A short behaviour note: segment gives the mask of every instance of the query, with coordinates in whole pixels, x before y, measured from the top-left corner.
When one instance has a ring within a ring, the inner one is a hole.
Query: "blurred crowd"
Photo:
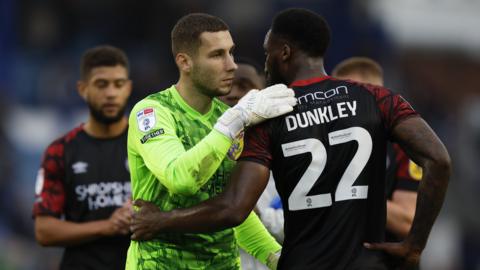
[[[169,87],[177,76],[170,49],[170,30],[178,18],[190,12],[206,12],[223,18],[230,26],[236,46],[235,55],[250,57],[263,64],[263,39],[273,14],[287,7],[305,7],[324,15],[333,31],[332,43],[326,57],[327,74],[336,63],[350,56],[367,56],[380,62],[385,70],[385,85],[403,94],[429,123],[449,149],[453,161],[454,173],[443,210],[435,226],[423,257],[424,269],[480,269],[471,259],[480,256],[480,216],[476,208],[480,203],[480,173],[477,167],[480,159],[480,56],[460,43],[471,40],[458,38],[459,47],[400,41],[379,12],[386,12],[374,6],[378,1],[326,0],[208,1],[204,0],[128,1],[124,0],[84,1],[37,0],[0,0],[0,139],[0,269],[56,269],[61,249],[39,247],[34,241],[31,215],[36,176],[43,150],[51,140],[85,120],[87,112],[76,92],[75,84],[79,76],[78,68],[81,54],[85,49],[101,44],[111,44],[125,50],[131,61],[131,76],[134,88],[130,102],[131,106],[148,94]],[[460,0],[465,8],[480,11],[478,1]],[[459,36],[445,26],[444,36]],[[463,26],[478,28],[469,21]]]

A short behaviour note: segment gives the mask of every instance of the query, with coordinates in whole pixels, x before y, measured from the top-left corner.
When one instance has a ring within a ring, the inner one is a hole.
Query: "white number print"
[[[325,167],[327,159],[327,154],[324,144],[318,139],[311,138],[288,143],[282,145],[283,154],[286,157],[307,153],[312,154],[312,160],[308,167],[293,190],[288,199],[289,210],[294,211],[332,206],[332,202],[331,193],[306,196],[320,176]],[[345,143],[351,141],[356,141],[358,145],[357,151],[347,167],[339,182],[335,192],[335,201],[340,201],[356,199],[366,199],[368,196],[368,186],[352,186],[369,160],[372,150],[372,140],[368,131],[360,127],[354,127],[332,132],[328,134],[329,138],[329,145],[335,145]]]
[[[310,152],[312,156],[312,161],[300,179],[298,184],[296,185],[288,199],[289,207],[291,211],[313,208],[326,207],[332,204],[331,194],[322,194],[310,196],[306,196],[317,180],[320,176],[325,166],[327,158],[326,150],[323,144],[317,139],[306,139],[288,143],[282,145],[283,153],[285,157],[297,155]]]

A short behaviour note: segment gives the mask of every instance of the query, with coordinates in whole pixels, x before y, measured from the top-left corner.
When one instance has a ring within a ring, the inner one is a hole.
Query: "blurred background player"
[[[262,67],[252,59],[244,57],[235,56],[235,61],[237,68],[235,71],[232,85],[232,89],[228,95],[217,97],[231,107],[235,106],[242,97],[252,89],[261,89],[265,87],[265,77]],[[271,206],[279,197],[274,185],[273,179],[271,178],[267,187],[258,201],[255,211],[259,216],[262,222],[270,233],[281,243],[283,240],[283,211],[280,207],[275,208]],[[241,248],[240,253],[242,270],[256,270],[269,269],[265,265],[261,263],[242,249]]]
[[[120,49],[110,46],[99,46],[86,51],[81,60],[81,77],[77,84],[77,91],[88,105],[90,113],[87,121],[53,142],[46,150],[38,173],[35,191],[36,197],[33,209],[33,215],[35,219],[35,235],[37,242],[43,246],[65,246],[60,269],[124,269],[129,242],[129,223],[131,218],[130,195],[130,178],[127,161],[127,119],[125,112],[127,101],[132,89],[132,84],[129,78],[129,64],[126,54]]]
[[[271,120],[247,130],[245,136],[245,148],[226,188],[221,194],[194,207],[168,212],[159,212],[157,208],[148,207],[147,211],[139,210],[140,216],[148,217],[155,216],[156,221],[154,231],[161,232],[210,231],[235,226],[243,221],[254,206],[267,184],[271,167],[277,189],[284,203],[285,223],[285,237],[278,269],[387,269],[383,252],[397,256],[396,267],[405,267],[416,265],[425,246],[432,226],[441,208],[448,183],[451,168],[449,155],[441,142],[430,128],[402,97],[383,87],[339,80],[326,76],[323,65],[323,57],[330,39],[330,30],[324,19],[316,13],[303,9],[294,8],[282,11],[275,16],[265,41],[267,80],[271,84],[281,82],[294,87],[298,103],[292,113]],[[422,168],[424,172],[418,192],[418,203],[412,227],[405,241],[400,243],[381,243],[385,235],[385,163],[387,139],[398,141]],[[140,221],[137,226],[151,228],[148,224]],[[135,215],[133,223],[138,221]]]
[[[398,241],[404,239],[409,232],[415,212],[418,184],[422,177],[422,171],[414,162],[407,157],[405,153],[398,144],[394,143],[388,145],[387,152],[387,157],[386,188],[388,201],[387,202],[387,241]],[[344,80],[351,80],[376,85],[383,86],[383,70],[379,64],[370,58],[364,57],[351,57],[338,64],[332,71],[332,76]]]
[[[234,44],[227,24],[217,17],[202,13],[192,13],[178,20],[171,33],[172,52],[180,74],[178,82],[165,90],[151,95],[138,102],[132,110],[128,135],[128,155],[131,166],[133,199],[149,200],[154,210],[173,211],[195,205],[223,191],[235,162],[227,157],[227,153],[232,159],[242,148],[238,139],[244,128],[293,110],[296,101],[292,90],[283,85],[276,85],[261,91],[252,90],[231,109],[215,97],[230,93],[236,68],[233,56]],[[158,234],[153,230],[134,231],[128,254],[127,269],[240,269],[238,245],[264,263],[276,259],[280,246],[268,233],[255,214],[251,213],[246,221],[238,227],[215,232],[210,231],[200,234]],[[145,215],[151,227],[155,228],[157,221],[154,215]],[[140,200],[135,206],[141,206]]]

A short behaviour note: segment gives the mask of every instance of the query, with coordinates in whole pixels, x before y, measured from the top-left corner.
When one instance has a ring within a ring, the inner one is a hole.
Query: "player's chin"
[[[102,116],[107,119],[118,119],[123,113],[121,108],[110,108],[106,109],[103,109],[102,112]]]
[[[102,111],[103,116],[106,118],[116,118],[120,112],[120,109],[118,108],[104,108]]]
[[[222,84],[218,87],[216,92],[217,96],[223,96],[227,95],[231,92],[232,84],[233,83],[228,83],[230,84]]]

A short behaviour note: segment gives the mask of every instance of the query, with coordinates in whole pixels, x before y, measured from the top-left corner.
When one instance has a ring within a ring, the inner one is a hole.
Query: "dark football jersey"
[[[386,143],[394,126],[406,118],[417,114],[403,98],[382,87],[322,77],[292,83],[298,103],[293,112],[266,122],[246,131],[245,147],[240,160],[249,160],[263,164],[272,170],[275,184],[283,203],[285,222],[285,238],[278,269],[385,269],[381,254],[363,248],[363,243],[383,241],[385,234],[385,169]]]
[[[422,177],[422,169],[411,160],[408,157],[398,144],[394,143],[388,144],[387,151],[387,160],[386,183],[386,191],[387,199],[392,199],[393,193],[397,190],[411,191],[416,192],[420,181]],[[386,241],[391,242],[397,242],[403,240],[387,230]]]
[[[127,158],[127,130],[118,137],[110,139],[99,139],[89,136],[80,125],[66,135],[56,140],[47,148],[37,178],[36,191],[36,198],[33,209],[33,216],[50,215],[74,222],[83,222],[106,219],[110,217],[114,210],[123,205],[130,197],[131,192]],[[126,255],[130,241],[128,236],[118,236],[114,237],[105,237],[83,244],[66,247],[63,256],[60,269],[124,269],[125,265]]]

